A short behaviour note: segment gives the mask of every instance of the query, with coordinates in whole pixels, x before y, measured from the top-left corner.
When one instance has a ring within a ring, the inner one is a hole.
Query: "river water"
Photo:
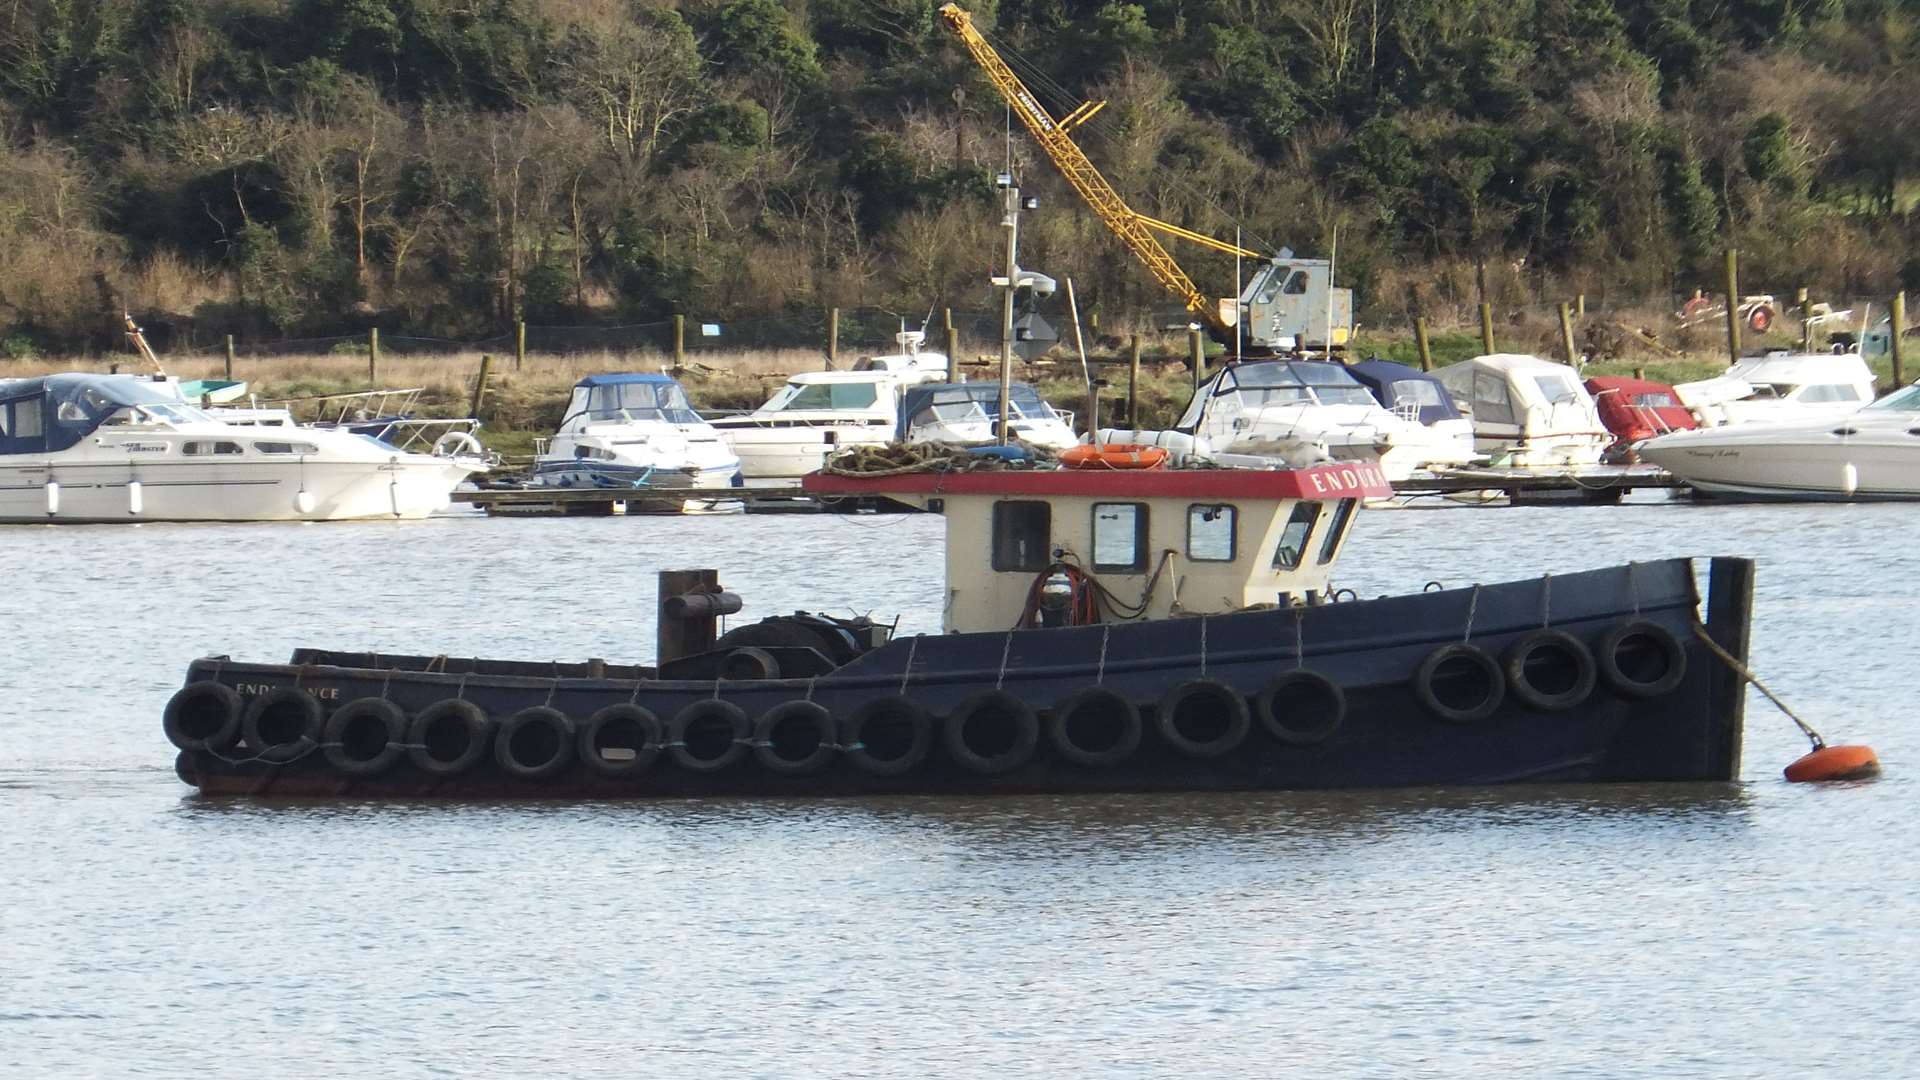
[[[1340,581],[1366,595],[1680,554],[1759,557],[1755,667],[1829,738],[1871,742],[1889,770],[1879,782],[1823,788],[1785,785],[1778,773],[1806,744],[1755,695],[1740,784],[1144,797],[511,805],[201,802],[174,778],[159,715],[192,656],[281,659],[297,645],[528,658],[650,659],[655,571],[713,565],[759,616],[804,607],[903,614],[903,630],[938,630],[941,536],[935,517],[492,520],[470,517],[372,525],[8,527],[0,536],[0,939],[0,1077],[359,1077],[1432,1076],[1730,1077],[1920,1075],[1920,1007],[1911,986],[1920,891],[1913,818],[1920,804],[1920,726],[1911,715],[1920,612],[1910,557],[1920,506],[1718,507],[1653,500],[1616,507],[1439,509],[1365,513],[1343,558]]]

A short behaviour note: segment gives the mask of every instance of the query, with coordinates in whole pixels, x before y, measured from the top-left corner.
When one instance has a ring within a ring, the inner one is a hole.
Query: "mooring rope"
[[[1632,614],[1636,620],[1640,617],[1641,612],[1637,589],[1637,577],[1636,573],[1638,562],[1630,561],[1627,568],[1628,587]]]
[[[1207,675],[1208,649],[1207,635],[1208,629],[1208,617],[1203,613],[1199,618],[1200,630],[1200,677],[1204,679]]]
[[[1303,630],[1305,609],[1296,607],[1293,611],[1294,627],[1296,642],[1296,670],[1304,670],[1304,639]]]
[[[916,634],[910,641],[909,651],[906,658],[899,690],[900,695],[905,695],[913,664],[918,642],[922,635]]]
[[[1003,645],[1003,651],[996,680],[995,690],[1002,688],[1010,654],[1010,650],[1014,631],[1008,630]]]
[[[1104,679],[1104,672],[1110,636],[1111,624],[1102,623],[1102,633],[1096,673],[1096,686],[1101,685]]]
[[[1481,589],[1480,584],[1475,584],[1471,589],[1466,619],[1465,631],[1463,635],[1463,643],[1470,643],[1473,624],[1477,607],[1477,602]]]
[[[1551,625],[1550,612],[1552,574],[1543,574],[1542,579],[1541,614],[1541,623],[1543,630]]]
[[[1726,663],[1746,681],[1750,683],[1783,712],[1809,739],[1814,750],[1823,749],[1826,744],[1820,733],[1800,718],[1778,697],[1744,664],[1711,637],[1704,626],[1696,620],[1692,626],[1694,632],[1713,654]]]

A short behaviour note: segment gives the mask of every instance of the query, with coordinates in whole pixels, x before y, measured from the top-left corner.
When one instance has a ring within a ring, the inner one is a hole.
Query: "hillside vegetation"
[[[326,334],[368,325],[462,338],[496,332],[517,317],[540,323],[738,318],[835,307],[884,307],[917,317],[938,306],[979,307],[1000,234],[992,182],[1010,148],[1023,185],[1045,203],[1023,226],[1023,263],[1076,282],[1084,303],[1117,325],[1167,301],[1018,130],[1008,142],[1002,102],[920,0],[4,0],[0,24],[0,354],[111,346],[122,306],[139,313],[160,338]],[[1337,233],[1341,277],[1358,289],[1362,321],[1376,325],[1415,310],[1442,318],[1477,300],[1476,265],[1505,306],[1571,293],[1654,302],[1714,281],[1721,248],[1739,246],[1751,285],[1841,298],[1920,286],[1913,208],[1920,157],[1920,0],[974,0],[974,16],[1057,115],[1087,96],[1111,102],[1081,134],[1089,153],[1143,212],[1254,246],[1325,255]],[[1186,246],[1178,255],[1205,288],[1230,291],[1232,260]]]

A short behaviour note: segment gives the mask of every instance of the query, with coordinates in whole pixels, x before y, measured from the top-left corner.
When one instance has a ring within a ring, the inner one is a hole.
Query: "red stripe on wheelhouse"
[[[802,478],[802,488],[811,494],[849,496],[899,494],[932,495],[1150,497],[1226,499],[1319,499],[1391,496],[1393,490],[1376,463],[1354,463],[1290,470],[1213,469],[1209,470],[988,470],[960,473],[916,473],[868,479],[815,472]]]

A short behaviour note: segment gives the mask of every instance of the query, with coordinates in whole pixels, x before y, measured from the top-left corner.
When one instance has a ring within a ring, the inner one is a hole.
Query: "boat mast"
[[[1005,196],[1005,216],[1003,222],[1006,232],[1005,269],[1005,287],[1003,297],[1003,317],[998,399],[998,445],[1005,446],[1009,443],[1010,411],[1009,401],[1014,339],[1015,292],[1018,286],[1017,245],[1020,198],[1009,163],[1009,171],[1000,175],[998,179]]]

